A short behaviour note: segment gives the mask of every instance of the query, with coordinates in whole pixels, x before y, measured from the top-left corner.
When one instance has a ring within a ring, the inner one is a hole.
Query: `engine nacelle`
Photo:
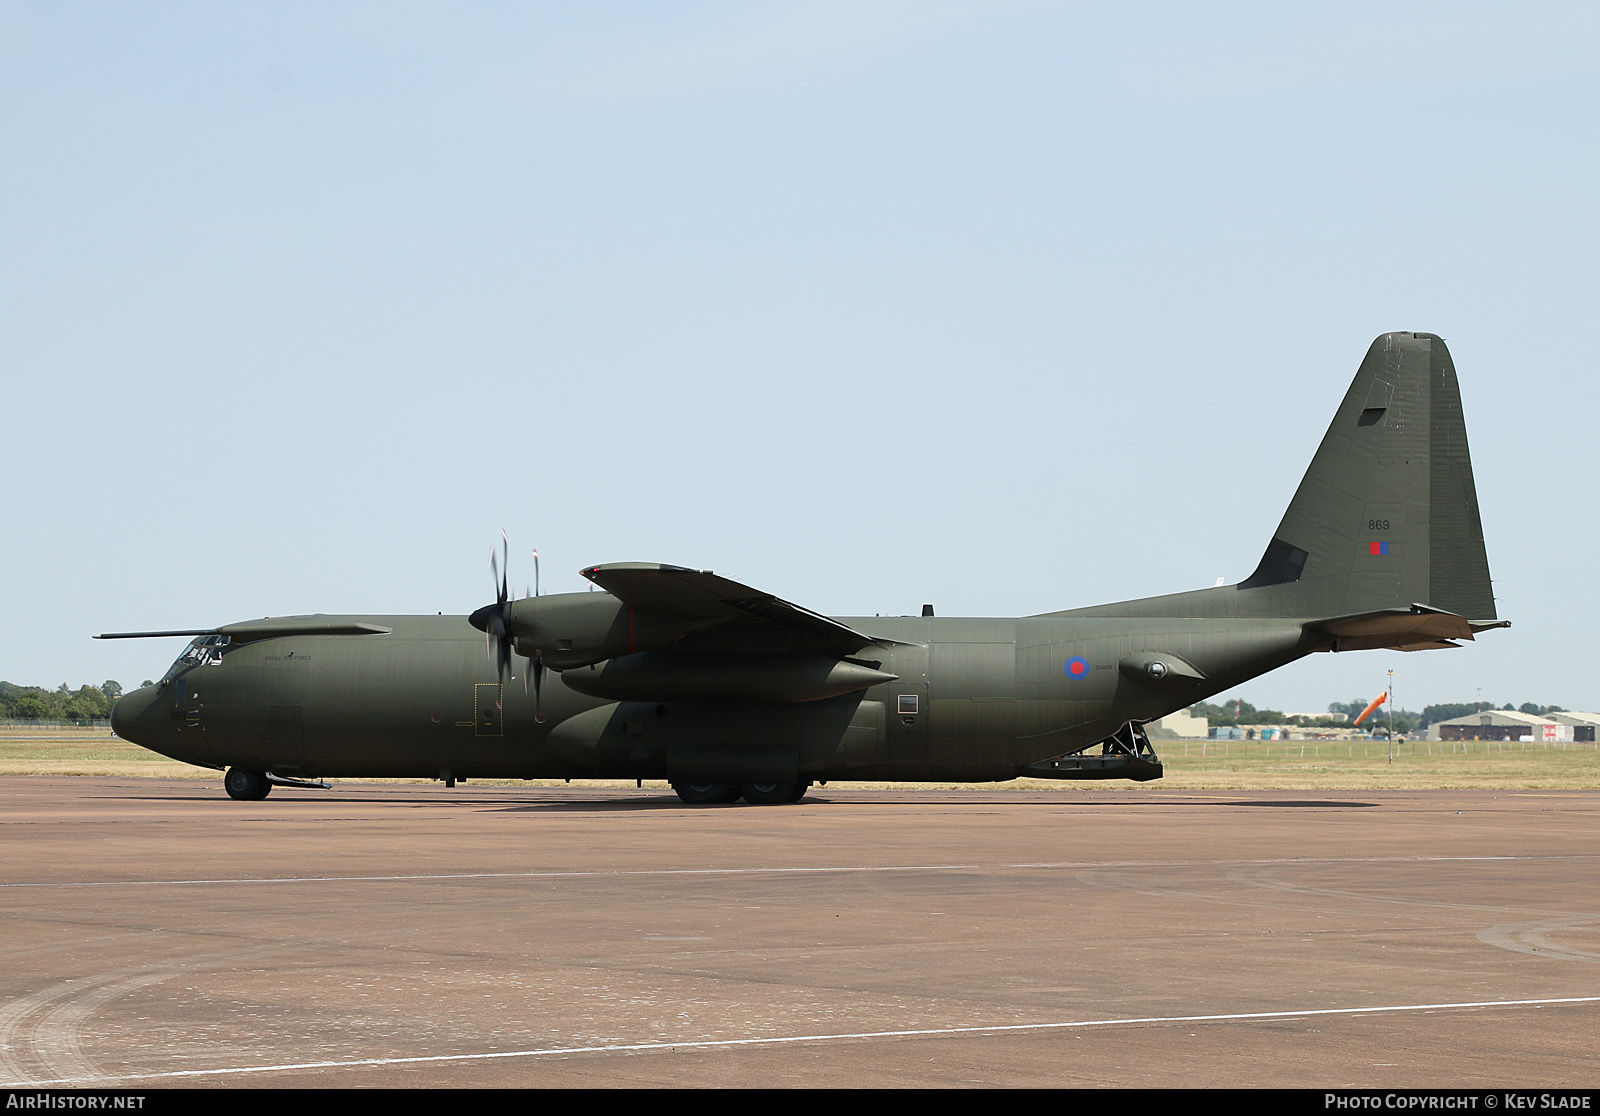
[[[511,602],[509,630],[514,639],[517,653],[530,658],[536,654],[548,668],[560,671],[665,647],[689,634],[717,623],[714,619],[677,617],[633,609],[609,594],[592,592],[531,597]]]
[[[789,703],[815,701],[846,694],[896,680],[898,676],[860,663],[819,654],[787,653],[719,654],[665,651],[630,654],[599,664],[564,670],[562,680],[571,690],[607,700],[644,702],[715,701],[762,703]]]

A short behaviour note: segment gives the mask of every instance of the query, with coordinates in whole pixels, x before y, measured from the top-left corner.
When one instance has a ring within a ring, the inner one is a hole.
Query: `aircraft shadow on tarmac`
[[[1262,807],[1321,808],[1362,808],[1377,807],[1379,803],[1333,800],[1282,800],[1280,801],[1235,801],[1212,803],[1207,805],[1216,805]]]
[[[274,800],[275,805],[297,802],[308,805],[375,806],[421,809],[452,809],[471,808],[504,811],[573,811],[594,812],[670,808],[681,811],[682,803],[674,796],[663,794],[647,799],[633,799],[552,801],[546,800],[513,802],[489,799],[474,800],[454,797],[429,800],[408,797],[386,798],[365,796],[357,797],[311,797],[296,799],[285,796]],[[96,796],[108,801],[193,803],[193,797],[179,795],[137,794]]]
[[[450,797],[431,799],[409,797],[281,796],[276,802],[324,805],[384,805],[415,808],[485,808],[502,812],[569,812],[602,813],[662,809],[681,809],[681,803],[670,793],[664,792],[647,797],[550,799],[515,801]],[[1047,804],[1088,806],[1235,807],[1311,808],[1374,808],[1380,803],[1340,800],[1295,799],[1291,800],[1224,800],[1190,801],[1163,798],[1122,800],[1110,796],[1091,800],[1062,800]],[[814,805],[865,806],[895,802],[900,805],[947,806],[960,803],[958,799],[941,798],[917,804],[887,799],[853,799],[846,801],[808,794],[801,802]],[[159,802],[192,802],[191,796],[175,794],[124,794],[95,796],[110,800]],[[1019,799],[1015,802],[973,801],[972,806],[993,807],[999,805],[1035,806],[1043,804],[1038,798]],[[757,808],[741,802],[702,807],[706,809]]]

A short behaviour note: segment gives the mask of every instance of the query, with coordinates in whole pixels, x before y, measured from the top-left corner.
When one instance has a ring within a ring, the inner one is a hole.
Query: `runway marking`
[[[91,1085],[112,1079],[101,1072],[83,1048],[82,1037],[86,1023],[109,1003],[144,988],[178,978],[219,970],[218,965],[238,966],[304,952],[303,941],[251,943],[213,951],[187,954],[181,961],[167,960],[63,981],[45,989],[14,998],[0,1007],[0,1081],[15,1086],[62,1084]],[[384,929],[342,938],[343,945],[383,938],[396,943],[425,931]],[[32,1073],[22,1064],[29,1054],[40,1068]]]
[[[50,988],[15,998],[0,1008],[0,1074],[7,1082],[20,1085],[34,1083],[34,1079],[24,1068],[18,1058],[20,1044],[15,1041],[17,1032],[25,1026],[28,1018],[62,997],[81,993],[85,987],[91,987],[100,980],[114,979],[114,975],[82,981],[70,981],[59,983]]]
[[[151,972],[148,966],[142,973],[127,969],[60,982],[49,988],[15,998],[0,1011],[0,1073],[14,1085],[32,1085],[40,1079],[24,1067],[21,1060],[28,1051],[53,1083],[69,1082],[81,1085],[104,1079],[81,1048],[81,1024],[106,1004],[134,990],[174,977],[178,970]]]
[[[441,1055],[321,1061],[107,1076],[98,1081],[171,1080],[194,1077],[356,1067],[479,1061],[603,1053],[624,1053],[741,1048],[848,1040],[965,1035],[982,1035],[1132,1025],[1232,1022],[1406,1012],[1590,1003],[1600,1002],[1600,996],[1398,1005],[1159,1017],[1136,1017],[1040,1023],[835,1033],[759,1038],[652,1042]],[[69,1078],[58,1081],[32,1081],[29,1085],[70,1084]]]
[[[1306,895],[1384,904],[1426,908],[1430,911],[1451,910],[1498,913],[1515,912],[1526,912],[1526,908],[1420,899],[1408,899],[1360,892],[1287,883],[1276,878],[1270,869],[1241,867],[1228,873],[1228,878],[1252,887],[1291,894]],[[1403,915],[1403,917],[1427,917],[1423,915]]]
[[[1500,948],[1547,958],[1573,960],[1593,963],[1600,962],[1600,953],[1550,941],[1549,935],[1563,931],[1591,931],[1600,921],[1600,916],[1588,915],[1572,915],[1526,922],[1502,924],[1484,929],[1477,936],[1480,941]]]
[[[179,976],[176,970],[147,973],[109,982],[88,990],[51,1009],[33,1028],[29,1041],[40,1063],[58,1076],[82,1085],[91,1085],[105,1079],[83,1049],[82,1032],[87,1021],[104,1006],[136,990]]]
[[[589,870],[288,877],[168,879],[149,880],[20,882],[0,883],[0,889],[94,888],[260,884],[431,881],[485,879],[529,879],[666,877],[777,874],[831,874],[885,872],[925,872],[991,870],[1078,870],[1238,865],[1247,866],[1310,864],[1393,864],[1459,862],[1600,860],[1600,854],[1326,858],[1279,858],[1208,860],[980,863],[913,865],[818,866],[678,869]]]
[[[1276,911],[1293,910],[1308,912],[1326,913],[1328,907],[1293,905],[1282,902],[1254,901],[1241,898],[1236,894],[1188,891],[1176,886],[1164,886],[1159,883],[1148,883],[1127,878],[1113,869],[1088,869],[1077,873],[1074,878],[1086,885],[1158,898],[1218,904],[1226,906]]]

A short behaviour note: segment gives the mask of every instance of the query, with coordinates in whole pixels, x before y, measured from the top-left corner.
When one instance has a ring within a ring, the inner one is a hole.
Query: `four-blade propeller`
[[[502,693],[508,673],[513,676],[513,657],[516,653],[515,638],[511,631],[512,603],[509,593],[509,542],[506,532],[502,529],[502,556],[497,556],[492,546],[490,551],[489,564],[497,595],[495,604],[484,606],[471,614],[468,621],[486,633],[486,653],[495,664]],[[544,664],[535,651],[530,657],[529,668],[523,675],[525,693],[531,676],[535,703],[535,720],[543,723],[541,703]],[[538,579],[538,554],[534,551],[535,585]]]

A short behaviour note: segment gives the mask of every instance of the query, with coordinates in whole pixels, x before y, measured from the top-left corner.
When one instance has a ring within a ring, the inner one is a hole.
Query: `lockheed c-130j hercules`
[[[111,717],[117,735],[184,762],[226,770],[225,789],[236,799],[262,799],[275,784],[310,786],[327,777],[518,778],[666,779],[687,803],[797,801],[813,783],[864,779],[994,781],[1022,777],[1155,779],[1163,770],[1141,725],[1316,651],[1449,648],[1503,622],[1496,617],[1455,370],[1443,340],[1427,333],[1394,332],[1373,342],[1255,572],[1233,585],[1019,618],[875,617],[828,617],[707,571],[644,563],[601,564],[581,571],[600,591],[509,598],[504,569],[497,571],[497,601],[468,616],[301,616],[244,621],[201,632],[115,633],[196,637],[159,683],[121,697]]]

